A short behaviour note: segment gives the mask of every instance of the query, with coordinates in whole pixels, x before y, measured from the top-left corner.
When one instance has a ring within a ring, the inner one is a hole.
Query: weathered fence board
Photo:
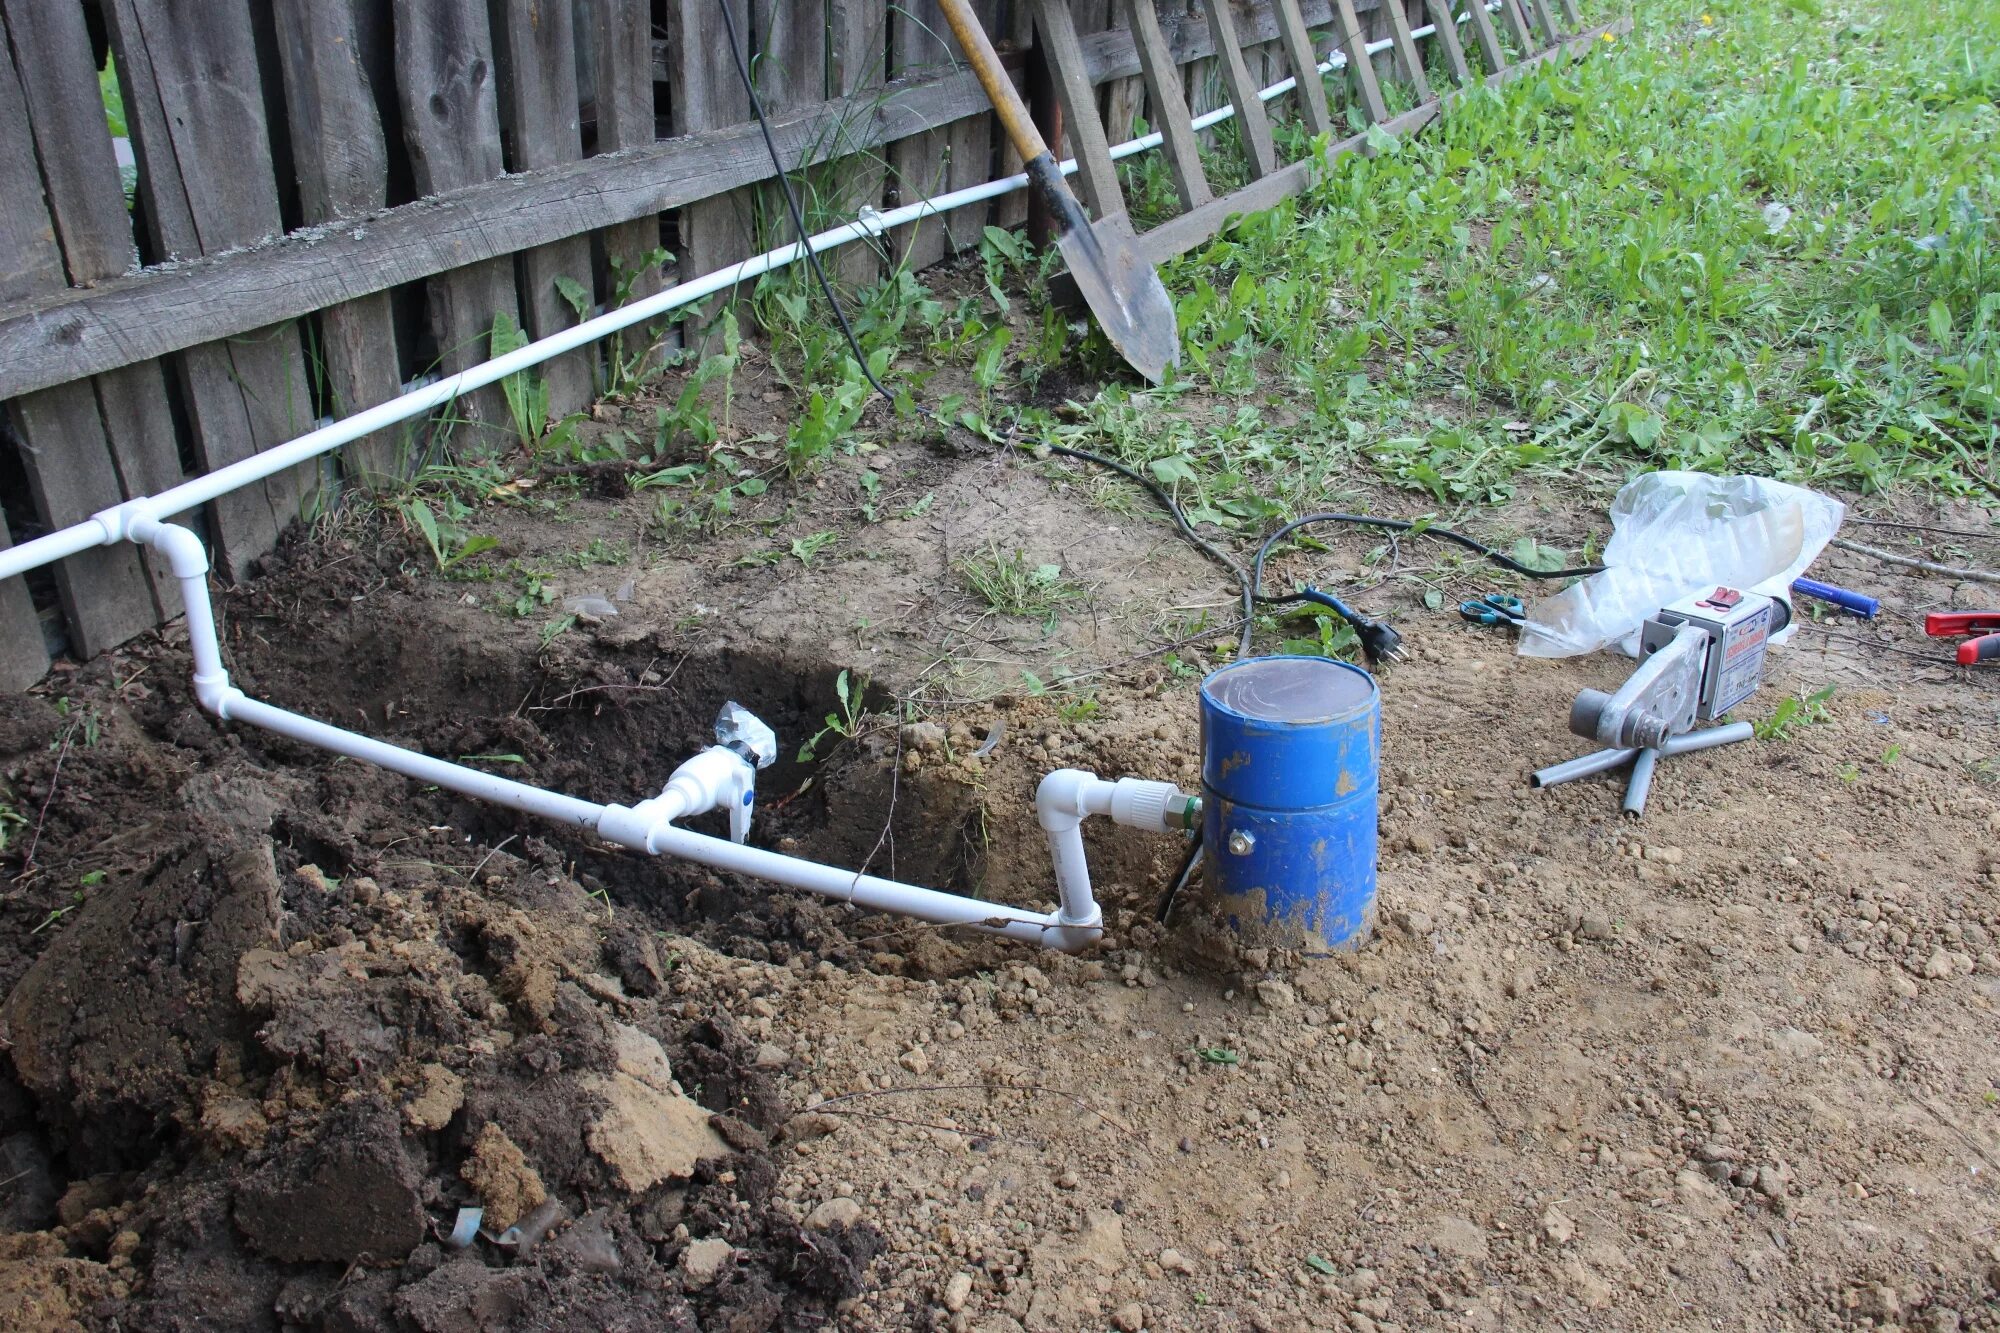
[[[485,0],[394,0],[395,64],[404,132],[417,190],[423,194],[449,193],[492,181],[504,173],[490,26]],[[450,271],[434,270],[429,286],[429,323],[438,365],[447,373],[465,369],[488,359],[495,320],[501,315],[518,324],[520,316],[511,256],[518,246],[474,257]],[[506,428],[508,414],[502,391],[496,385],[459,400],[450,410],[449,439],[480,445],[495,442]]]
[[[1317,68],[1318,58],[1305,21],[1296,0],[1274,0],[1274,7],[1279,18],[1281,39],[1291,71],[1297,82],[1293,95],[1302,119],[1311,133],[1319,134],[1331,131],[1331,121],[1324,87]],[[1339,0],[1339,4],[1346,5],[1349,0]]]
[[[991,177],[992,118],[982,100],[976,111],[927,132],[899,140],[890,148],[889,165],[899,204],[978,184]],[[891,7],[890,69],[893,75],[906,77],[964,68],[963,58],[935,0],[901,0]],[[892,243],[892,254],[918,270],[977,241],[989,206],[979,203],[902,227]],[[983,24],[991,21],[995,7],[991,0],[973,0],[973,9]]]
[[[49,659],[39,618],[35,612],[25,579],[0,580],[0,690],[22,690],[35,683],[48,669]],[[4,514],[0,514],[0,551],[12,545],[11,533]]]
[[[1229,0],[1204,0],[1208,21],[1219,52],[1219,60],[1231,101],[1236,109],[1234,120],[1252,180],[1267,175],[1276,168],[1275,148],[1269,121],[1259,94],[1262,86],[1260,78],[1252,75],[1237,36],[1234,10]]]
[[[669,34],[672,132],[678,135],[742,124],[751,119],[751,106],[741,83],[729,28],[722,17],[721,6],[730,5],[736,39],[747,62],[753,37],[747,0],[709,0],[673,6],[674,25]],[[756,223],[755,190],[735,189],[687,204],[679,210],[679,275],[684,279],[713,272],[753,254]],[[765,178],[771,172],[755,125],[735,150],[758,159],[751,181]],[[695,333],[725,305],[717,299],[690,312],[688,332]]]
[[[1505,71],[1509,63],[1502,43],[1482,0],[1458,0],[1466,11],[1487,75]]]
[[[48,221],[53,223],[70,284],[91,284],[125,272],[134,259],[133,232],[105,119],[84,15],[75,6],[4,0],[0,7],[27,106],[26,124],[40,164]],[[108,448],[119,487],[101,495],[78,494],[74,501],[99,509],[119,499],[158,492],[182,479],[181,460],[161,366],[156,361],[111,368],[95,379],[95,420],[86,413],[71,449],[81,450],[100,437]],[[154,601],[165,615],[179,607],[165,561],[154,559]],[[79,629],[81,640],[124,631],[112,620],[100,620],[94,629]],[[24,215],[32,219],[35,210],[23,204]],[[47,290],[64,290],[56,281]]]
[[[7,94],[20,113],[0,118],[25,129],[17,138],[19,195],[18,223],[54,234],[48,250],[7,247],[15,255],[39,253],[47,269],[41,281],[22,284],[17,293],[64,290],[67,282],[90,283],[124,271],[133,260],[133,236],[101,103],[82,14],[75,7],[6,0],[0,4],[0,33],[18,55],[6,77],[21,79]],[[83,489],[75,477],[43,481],[44,495],[61,494],[65,508],[88,513],[134,495],[154,493],[181,480],[180,455],[157,362],[112,368],[85,387],[94,392],[70,396],[59,411],[57,398],[25,397],[15,427],[35,456],[22,460],[32,482],[45,459],[95,478],[102,490]],[[107,647],[149,627],[139,589],[126,586],[128,563],[92,554],[73,564],[72,572],[94,567],[109,586],[104,607],[91,610],[76,631],[77,639]],[[150,599],[156,611],[169,613],[179,605],[162,562]],[[95,455],[106,453],[110,470]]]
[[[38,511],[61,525],[80,521],[101,506],[98,496],[119,494],[119,486],[89,381],[79,381],[24,396],[10,403],[6,421],[18,441],[21,459]],[[97,548],[63,562],[55,573],[66,616],[89,652],[102,651],[147,628],[157,620],[157,609],[137,548]],[[0,212],[0,299],[64,282],[64,269],[42,193],[33,147],[27,134],[0,135],[0,198],[9,202]],[[27,101],[11,64],[0,65],[0,123],[25,126],[28,121]]]
[[[274,9],[294,166],[304,222],[310,225],[376,212],[387,205],[389,173],[388,144],[362,55],[362,25],[379,17],[376,0],[275,0]],[[396,397],[401,383],[391,299],[385,290],[326,308],[317,315],[317,368],[336,415],[347,415]],[[354,442],[342,454],[348,473],[373,483],[395,477],[407,461],[400,456],[398,432],[384,431]]]
[[[886,82],[889,11],[886,0],[828,0],[828,94],[834,99],[855,99],[850,105],[859,105],[878,96]],[[888,169],[883,157],[856,136],[857,126],[844,118],[833,121],[825,135],[831,141],[826,172],[830,200],[843,216],[855,217],[862,206],[878,206],[882,200]],[[841,275],[850,283],[862,286],[880,277],[882,256],[870,243],[847,247],[834,261]]]
[[[1428,100],[1431,93],[1422,58],[1411,35],[1411,28],[1404,6],[1405,0],[1389,0],[1379,7],[1379,13],[1384,16],[1392,46],[1391,50],[1398,75],[1412,86],[1418,101]]]
[[[107,0],[104,9],[125,90],[126,109],[139,165],[138,190],[154,253],[165,260],[227,250],[280,233],[283,225],[247,0]],[[213,470],[295,437],[314,418],[297,326],[284,322],[253,329],[228,341],[196,346],[176,360],[201,466]],[[316,472],[307,464],[216,500],[211,507],[213,541],[225,573],[240,578],[299,514]]]
[[[1371,58],[1366,51],[1366,41],[1356,12],[1351,0],[1334,0],[1334,24],[1336,41],[1347,61],[1347,73],[1352,85],[1356,100],[1367,120],[1376,123],[1387,118],[1387,109]]]
[[[657,139],[656,108],[653,79],[651,6],[622,0],[583,0],[579,11],[587,25],[595,75],[596,151],[601,154],[652,145]],[[659,291],[665,281],[655,255],[662,243],[658,213],[648,213],[607,227],[602,234],[608,269],[605,299],[613,299],[621,282],[627,300],[641,300]],[[613,340],[605,356],[623,361],[639,358],[670,334],[666,325],[625,332]]]
[[[1082,72],[1088,68],[1067,0],[1036,0],[1035,12],[1038,40],[1048,47],[1063,115],[1067,151],[1077,159],[1078,169],[1071,182],[1093,217],[1101,219],[1125,211],[1123,196],[1098,111],[1093,82]]]
[[[1184,95],[1179,70],[1167,48],[1153,0],[1125,0],[1131,35],[1138,48],[1153,117],[1163,136],[1163,146],[1183,209],[1193,209],[1213,197],[1205,178],[1189,110]],[[1121,131],[1115,122],[1110,129],[1114,137]]]
[[[576,161],[582,157],[573,14],[570,0],[500,0],[493,9],[504,144],[508,168],[515,172]],[[588,310],[594,293],[589,237],[579,235],[527,250],[518,257],[522,327],[530,338],[543,338],[573,326],[581,320],[572,296]],[[558,417],[583,409],[593,398],[595,350],[577,350],[545,362],[537,374],[547,389],[547,410]]]
[[[1426,13],[1435,30],[1434,40],[1455,83],[1463,85],[1470,80],[1471,74],[1451,9],[1450,0],[1425,0]]]

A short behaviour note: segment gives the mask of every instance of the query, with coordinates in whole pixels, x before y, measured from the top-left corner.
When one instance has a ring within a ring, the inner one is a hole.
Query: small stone
[[[1536,982],[1536,974],[1533,968],[1525,968],[1513,973],[1507,980],[1506,987],[1509,996],[1516,999],[1523,998],[1533,990]]]
[[[1803,934],[1795,934],[1790,937],[1790,946],[1794,951],[1802,954],[1808,952],[1810,947],[1809,938]]]
[[[956,1313],[964,1309],[970,1298],[973,1286],[973,1279],[969,1273],[961,1271],[954,1274],[946,1284],[941,1295],[941,1301],[948,1312]]]
[[[790,1062],[789,1053],[782,1047],[770,1042],[764,1042],[759,1045],[754,1056],[754,1066],[761,1068],[781,1068]]]
[[[1057,1176],[1054,1182],[1057,1188],[1065,1190],[1074,1190],[1080,1186],[1080,1177],[1074,1169],[1070,1167]]]
[[[1854,1309],[1857,1314],[1881,1322],[1896,1320],[1901,1316],[1901,1303],[1899,1295],[1894,1287],[1878,1283],[1862,1289],[1856,1294]]]
[[[1178,1249],[1168,1248],[1161,1252],[1158,1262],[1165,1271],[1192,1276],[1195,1271],[1194,1263]]]
[[[1404,909],[1392,913],[1392,920],[1399,929],[1414,938],[1420,938],[1430,935],[1434,925],[1433,918],[1426,912]]]
[[[817,1230],[826,1230],[838,1226],[852,1226],[861,1219],[862,1211],[860,1204],[854,1199],[843,1196],[824,1201],[806,1217],[805,1226]]]
[[[1259,1000],[1265,1007],[1274,1011],[1291,1009],[1297,1002],[1295,992],[1291,986],[1281,981],[1267,980],[1256,983],[1255,991]]]
[[[1136,1302],[1129,1302],[1117,1308],[1112,1317],[1113,1326],[1122,1333],[1139,1333],[1145,1326],[1145,1314],[1142,1306]]]
[[[906,725],[902,730],[902,740],[907,749],[930,753],[943,749],[947,738],[944,727],[934,722],[920,721]]]
[[[460,1169],[460,1177],[469,1184],[485,1209],[484,1224],[497,1235],[547,1199],[546,1189],[536,1169],[496,1122],[485,1123]]]
[[[1414,831],[1407,835],[1405,842],[1408,850],[1419,855],[1432,855],[1436,849],[1435,839],[1428,833],[1420,831]]]
[[[1575,1223],[1565,1214],[1552,1205],[1543,1213],[1540,1224],[1543,1236],[1552,1244],[1560,1246],[1569,1243],[1575,1237]]]
[[[1940,947],[1932,953],[1923,968],[1923,975],[1926,979],[1935,980],[1948,979],[1953,973],[1953,962],[1949,954]]]
[[[718,1237],[692,1241],[681,1253],[678,1263],[689,1281],[697,1285],[709,1285],[719,1277],[730,1261],[734,1250],[729,1242]]]
[[[444,1129],[464,1102],[464,1082],[462,1077],[441,1064],[427,1063],[419,1068],[416,1086],[411,1089],[410,1099],[403,1107],[404,1118],[411,1128],[424,1132],[434,1132]]]
[[[1359,1071],[1369,1070],[1374,1062],[1373,1052],[1365,1045],[1357,1042],[1349,1045],[1345,1050],[1344,1061],[1348,1068]]]
[[[1581,915],[1576,932],[1583,938],[1596,941],[1604,941],[1612,938],[1613,930],[1611,921],[1604,913],[1596,911],[1585,911]]]
[[[927,1053],[920,1047],[915,1047],[899,1056],[899,1063],[907,1070],[914,1074],[923,1075],[929,1072],[930,1062]]]
[[[1904,998],[1914,998],[1919,994],[1919,989],[1914,979],[1898,970],[1889,972],[1889,983],[1892,990],[1898,995]]]

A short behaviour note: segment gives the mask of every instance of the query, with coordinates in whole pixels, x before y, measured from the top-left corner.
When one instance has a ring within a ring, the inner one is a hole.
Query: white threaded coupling
[[[1172,783],[1124,777],[1113,784],[1109,814],[1113,821],[1121,825],[1159,832],[1176,832],[1191,827],[1191,812],[1198,808],[1198,800],[1183,793]]]

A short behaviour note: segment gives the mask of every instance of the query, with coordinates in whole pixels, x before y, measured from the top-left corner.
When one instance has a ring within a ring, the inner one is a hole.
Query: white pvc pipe
[[[135,518],[169,518],[337,449],[359,438],[422,415],[474,391],[623,330],[819,252],[1026,187],[1029,177],[1021,173],[941,195],[882,213],[866,208],[856,221],[777,248],[597,316],[467,370],[421,385],[399,396],[150,497],[137,498],[77,524],[0,551],[0,579],[13,577],[95,547],[121,541]],[[1159,146],[1163,136],[1154,132],[1114,146],[1109,155],[1118,160]],[[1225,105],[1194,119],[1193,129],[1206,129],[1234,116],[1234,105]],[[1269,101],[1296,87],[1296,79],[1289,77],[1259,91],[1260,100]],[[1345,55],[1337,50],[1317,67],[1322,73],[1346,67]],[[1370,55],[1390,48],[1388,39],[1367,44]],[[1060,164],[1065,175],[1078,170],[1074,158]],[[1435,31],[1427,26],[1412,37]]]
[[[207,582],[208,560],[200,538],[184,527],[140,516],[124,528],[125,538],[153,547],[169,558],[183,598],[198,698],[203,707],[223,720],[248,724],[312,747],[354,758],[419,781],[575,827],[591,829],[618,845],[655,854],[666,854],[801,889],[869,909],[908,915],[940,924],[962,926],[1067,951],[1085,947],[1102,936],[1101,914],[1088,892],[1087,870],[1081,897],[1065,896],[1062,911],[1039,913],[839,869],[689,831],[669,822],[688,806],[683,792],[659,797],[652,817],[633,819],[648,807],[627,808],[590,802],[424,755],[248,697],[230,682],[223,664]],[[1126,784],[1102,783],[1107,792]]]
[[[1023,942],[1069,951],[1087,946],[1102,936],[1101,915],[1076,924],[1065,922],[1060,913],[1036,913],[827,866],[689,831],[672,824],[655,828],[650,840],[661,853],[808,891],[874,911],[894,913],[942,925],[964,926]]]

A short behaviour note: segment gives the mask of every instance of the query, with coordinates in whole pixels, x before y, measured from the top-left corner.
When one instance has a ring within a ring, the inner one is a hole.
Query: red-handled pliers
[[[1925,617],[1925,634],[1930,637],[1950,637],[1973,636],[1957,646],[1956,660],[1959,665],[1971,665],[1977,662],[2000,659],[2000,611],[1932,613]]]

